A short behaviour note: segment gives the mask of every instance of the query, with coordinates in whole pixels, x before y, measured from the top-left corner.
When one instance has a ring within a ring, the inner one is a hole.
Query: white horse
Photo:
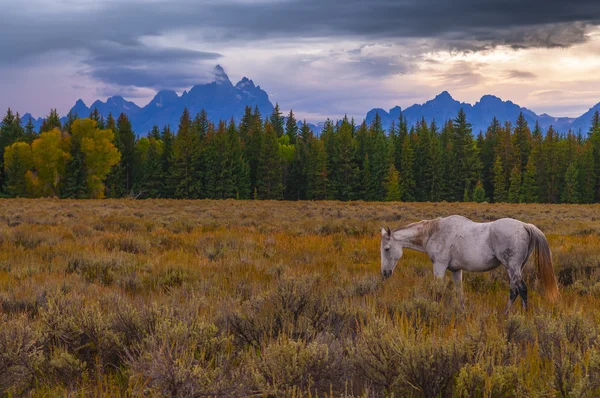
[[[537,255],[537,272],[549,300],[555,300],[559,294],[550,251],[545,235],[536,227],[511,218],[506,218],[486,223],[478,223],[462,216],[454,215],[448,217],[421,221],[393,231],[383,228],[381,244],[381,271],[385,279],[390,276],[403,253],[403,247],[427,253],[433,263],[434,276],[444,278],[446,270],[451,271],[453,280],[462,293],[462,271],[483,272],[492,270],[503,264],[508,272],[510,283],[510,293],[506,312],[508,312],[519,294],[522,299],[523,307],[527,309],[527,288],[522,279],[522,270],[535,248]]]

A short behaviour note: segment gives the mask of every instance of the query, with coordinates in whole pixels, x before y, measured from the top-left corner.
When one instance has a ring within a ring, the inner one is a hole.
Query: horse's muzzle
[[[391,276],[392,272],[391,270],[384,270],[383,269],[382,274],[384,278],[385,279],[386,279]]]

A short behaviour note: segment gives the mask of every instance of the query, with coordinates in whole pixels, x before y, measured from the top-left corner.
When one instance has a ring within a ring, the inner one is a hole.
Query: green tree
[[[48,116],[44,119],[40,129],[40,133],[50,131],[56,128],[56,129],[61,130],[62,128],[59,115],[58,114],[56,109],[51,109],[51,110]]]
[[[473,201],[477,203],[482,203],[486,201],[486,196],[484,188],[482,183],[480,179],[476,185],[473,194]]]
[[[70,154],[70,158],[67,162],[65,168],[65,173],[60,190],[61,197],[66,198],[79,199],[88,197],[88,189],[87,172],[85,165],[84,153],[82,152],[80,140],[75,140],[71,143]]]
[[[282,114],[280,110],[279,106],[276,102],[276,104],[271,115],[270,116],[269,120],[278,138],[282,136],[284,133],[285,119]]]
[[[493,172],[494,176],[494,202],[499,203],[505,202],[507,199],[506,184],[504,167],[500,155],[498,155],[494,164]]]
[[[30,117],[27,122],[24,129],[24,133],[23,140],[28,143],[30,144],[39,136],[37,132],[35,131],[35,127],[33,123],[32,118]]]
[[[402,151],[402,164],[400,178],[401,184],[402,200],[405,201],[410,202],[415,200],[415,189],[416,183],[414,177],[414,171],[413,167],[414,161],[414,152],[410,140],[406,139],[403,144]]]
[[[173,173],[173,144],[174,138],[173,134],[168,126],[165,126],[162,131],[161,136],[162,143],[163,148],[161,156],[162,174],[160,181],[161,181],[161,190],[160,197],[169,198],[174,197],[176,180],[175,182],[171,177]]]
[[[389,169],[388,175],[386,179],[386,201],[401,201],[400,178],[399,173],[396,169],[394,165],[392,164]]]
[[[521,111],[516,121],[513,136],[513,145],[515,158],[515,162],[519,167],[520,170],[524,170],[527,164],[531,149],[531,133],[526,120]]]
[[[589,140],[582,144],[576,165],[579,172],[579,179],[580,177],[579,185],[581,193],[580,198],[580,203],[593,203],[595,198],[595,186],[596,182],[595,167],[595,160],[593,156],[593,148],[592,144]]]
[[[258,181],[257,186],[260,199],[282,199],[283,195],[282,174],[282,160],[276,133],[271,123],[266,123],[264,137],[262,141],[260,156],[260,161],[258,169]]]
[[[310,142],[310,150],[307,168],[307,197],[311,200],[322,200],[327,198],[328,177],[327,172],[327,156],[323,142],[316,138],[312,138]]]
[[[135,182],[134,178],[135,172],[135,135],[130,121],[126,114],[121,113],[117,121],[117,128],[119,140],[119,144],[118,149],[121,154],[119,165],[122,173],[121,177],[122,179],[123,194],[128,196]]]
[[[565,182],[564,187],[562,191],[561,198],[562,203],[574,204],[579,203],[579,179],[577,167],[572,162],[567,169],[564,178]]]
[[[521,203],[534,203],[538,201],[538,194],[537,173],[536,160],[533,155],[529,157],[524,174],[522,187],[521,192]]]
[[[198,150],[199,146],[198,137],[192,130],[192,121],[188,109],[185,107],[180,120],[178,131],[173,143],[173,163],[171,169],[171,177],[175,184],[175,188],[174,193],[176,198],[193,198],[197,197],[195,176],[196,172],[195,168],[197,161]]]
[[[290,144],[294,145],[296,144],[296,140],[298,133],[298,128],[297,121],[292,110],[290,110],[289,114],[286,121],[285,133],[289,138],[289,140]]]
[[[518,166],[516,164],[511,171],[509,191],[508,194],[508,203],[519,203],[521,195],[521,173]]]
[[[13,197],[23,197],[27,195],[27,184],[26,175],[27,171],[33,168],[33,160],[31,146],[25,142],[16,142],[4,149],[4,157],[5,161],[4,165],[6,178],[6,192]]]
[[[470,192],[473,188],[479,178],[481,171],[481,167],[476,144],[473,140],[472,135],[472,125],[467,121],[466,114],[462,108],[453,122],[454,131],[455,151],[458,161],[458,170],[454,171],[458,174],[458,184],[456,187],[456,198],[463,196],[464,191]]]

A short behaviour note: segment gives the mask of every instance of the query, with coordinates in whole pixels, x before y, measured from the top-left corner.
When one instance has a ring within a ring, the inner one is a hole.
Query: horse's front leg
[[[455,287],[456,290],[458,294],[461,305],[464,309],[464,298],[463,294],[462,277],[462,270],[458,270],[456,271],[452,271],[452,277]]]

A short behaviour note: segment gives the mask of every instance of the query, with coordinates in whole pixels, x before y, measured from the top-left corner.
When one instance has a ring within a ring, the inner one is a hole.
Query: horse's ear
[[[391,238],[392,235],[389,227],[386,228],[387,230],[388,237],[389,235]]]
[[[381,234],[382,232],[382,237],[384,237],[388,234],[388,230],[385,230],[387,229],[382,227]]]

